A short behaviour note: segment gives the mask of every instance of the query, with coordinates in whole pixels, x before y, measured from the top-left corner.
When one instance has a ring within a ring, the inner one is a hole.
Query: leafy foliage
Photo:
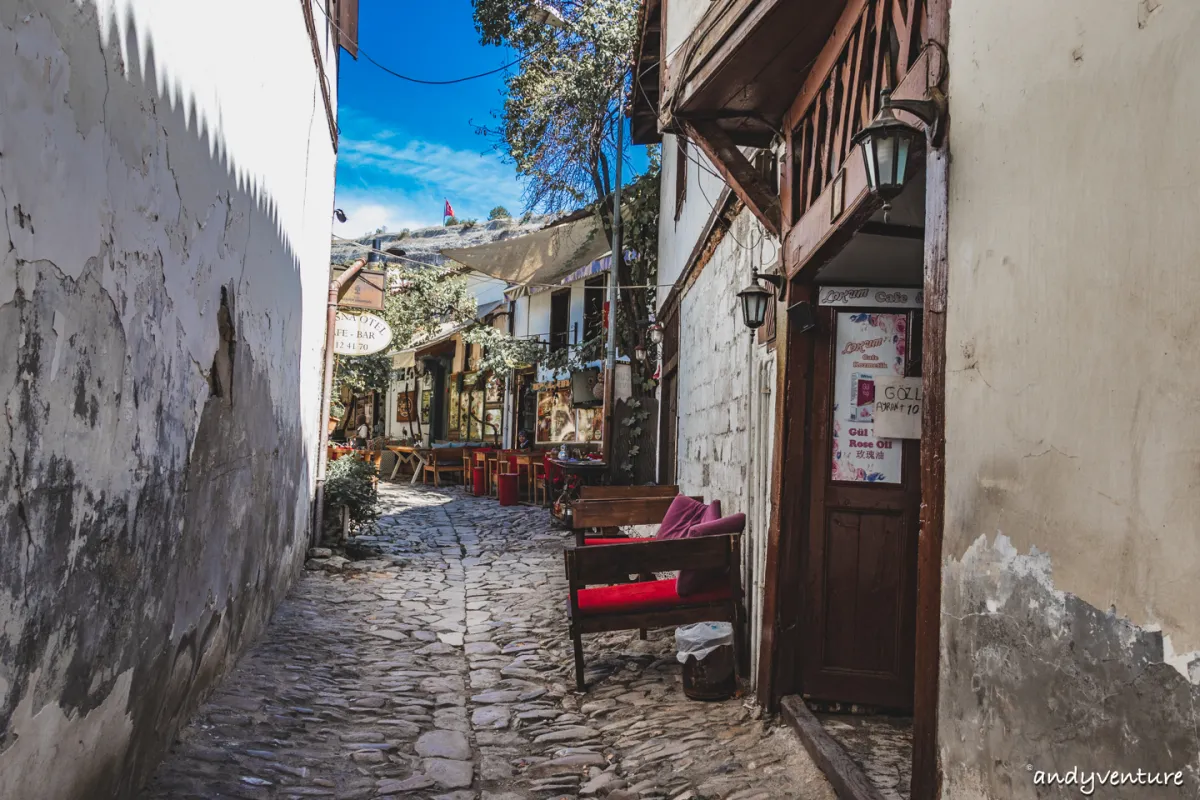
[[[367,461],[352,457],[344,457],[331,462],[328,467],[325,488],[325,524],[336,523],[340,518],[343,508],[348,509],[351,528],[355,530],[372,524],[378,519],[378,490],[374,480],[375,468]]]
[[[461,325],[474,320],[477,308],[475,297],[469,293],[466,278],[455,264],[444,266],[388,266],[390,292],[385,296],[385,309],[379,314],[393,330],[393,348],[403,348],[414,342],[436,335],[444,324]],[[386,392],[391,375],[391,357],[384,353],[367,356],[337,356],[335,372],[335,395],[340,394],[342,386],[349,387],[356,396],[373,391]]]
[[[599,217],[603,236],[612,239],[612,195],[618,129],[626,123],[619,103],[636,42],[638,3],[633,0],[563,0],[554,4],[565,22],[560,29],[549,28],[538,19],[539,6],[526,0],[473,0],[475,22],[483,44],[502,44],[517,50],[522,58],[520,69],[508,78],[505,103],[496,127],[479,127],[514,164],[525,181],[527,206],[551,211],[567,207],[591,207]],[[657,283],[657,242],[659,165],[656,151],[652,153],[650,170],[623,190],[624,249],[637,255],[627,260],[618,253],[618,276],[621,286],[651,286]],[[618,311],[618,347],[629,354],[641,342],[655,302],[654,288],[621,290]],[[644,379],[654,373],[654,364],[640,365]]]
[[[496,206],[489,213],[488,220],[491,221],[499,219],[507,219],[511,218],[511,215],[507,209],[503,206]]]
[[[450,216],[445,220],[444,225],[446,227],[452,227],[457,226],[461,224],[460,220],[454,216]]]

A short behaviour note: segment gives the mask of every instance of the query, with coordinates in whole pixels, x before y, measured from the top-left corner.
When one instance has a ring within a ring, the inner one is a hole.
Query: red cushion
[[[715,570],[681,570],[677,579],[677,588],[679,595],[690,599],[723,586],[728,590],[728,569],[717,569]],[[688,538],[744,532],[746,516],[739,513],[713,521],[695,525],[690,528]]]
[[[705,504],[681,493],[674,498],[660,525],[655,539],[662,540],[685,538],[689,529],[694,525],[700,522],[708,508]]]
[[[678,595],[675,579],[668,579],[578,590],[578,605],[581,613],[587,615],[611,613],[631,613],[665,609],[684,604],[689,605],[720,601],[731,597],[728,586],[715,590],[690,596],[685,600]]]

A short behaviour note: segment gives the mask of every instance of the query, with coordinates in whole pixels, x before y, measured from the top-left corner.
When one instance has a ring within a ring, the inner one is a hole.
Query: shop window
[[[604,305],[606,298],[606,292],[607,276],[602,275],[586,280],[585,287],[584,341],[588,342],[602,335],[604,331]]]
[[[550,349],[552,353],[566,348],[569,344],[570,302],[571,289],[563,289],[552,294],[551,299],[550,328]]]

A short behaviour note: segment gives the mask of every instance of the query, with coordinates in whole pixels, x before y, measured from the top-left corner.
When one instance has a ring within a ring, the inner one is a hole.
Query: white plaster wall
[[[666,26],[665,31],[668,62],[685,42],[707,10],[713,5],[713,0],[666,0]]]
[[[774,352],[758,344],[743,324],[736,294],[747,281],[753,265],[762,268],[775,262],[777,246],[749,211],[742,213],[682,300],[680,308],[677,479],[682,492],[720,500],[724,514],[747,513],[743,558],[748,611],[752,624],[751,652],[757,654],[760,633],[765,550],[770,513],[769,481],[774,414]]]
[[[725,183],[700,149],[693,142],[688,145],[687,186],[682,212],[676,221],[677,137],[670,133],[663,136],[660,205],[659,261],[659,283],[665,286],[673,284],[683,272],[690,256],[725,188]],[[661,289],[658,293],[658,303],[660,310],[670,292]]]
[[[301,6],[287,0],[219,0],[197,5],[135,0],[0,0],[0,198],[4,219],[0,253],[0,393],[9,424],[0,429],[0,526],[9,535],[0,540],[0,798],[95,798],[131,795],[195,703],[265,622],[303,561],[319,429],[320,375],[335,159]],[[213,390],[223,291],[232,317],[232,384]],[[331,92],[336,90],[334,47],[324,34],[320,43]]]
[[[521,315],[518,319],[525,326],[519,329],[517,334],[540,338],[544,341],[549,341],[551,304],[551,295],[560,289],[542,291],[524,298]],[[568,342],[573,346],[581,343],[584,331],[585,291],[585,280],[580,280],[568,285],[570,292]],[[569,377],[566,372],[558,373],[539,367],[537,381],[545,381]]]
[[[1193,579],[1200,557],[1199,519],[1200,348],[1195,347],[1200,296],[1200,229],[1193,218],[1200,203],[1200,167],[1196,144],[1200,97],[1189,77],[1200,73],[1200,52],[1193,45],[1200,28],[1200,5],[1177,2],[1131,3],[1119,13],[1103,12],[1086,0],[1046,5],[1029,1],[999,6],[978,0],[955,1],[951,45],[953,140],[950,206],[950,309],[948,313],[947,440],[947,556],[958,557],[978,535],[1004,532],[1022,552],[1034,545],[1051,554],[1056,584],[1101,608],[1114,607],[1140,624],[1162,625],[1179,653],[1200,648],[1200,584]]]
[[[1195,684],[1200,680],[1200,538],[1195,533],[1200,510],[1200,350],[1197,346],[1200,293],[1200,161],[1197,157],[1200,4],[1175,0],[1138,0],[1125,3],[954,0],[949,41],[951,141],[946,390],[946,483],[941,742],[948,797],[1037,797],[1025,769],[1165,767],[1189,769],[1187,795],[1196,792]],[[1130,789],[1112,796],[1142,797],[1147,789]]]

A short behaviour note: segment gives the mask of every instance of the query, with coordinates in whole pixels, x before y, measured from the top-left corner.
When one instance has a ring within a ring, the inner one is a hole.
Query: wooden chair
[[[457,473],[461,475],[463,471],[462,448],[435,448],[427,451],[427,460],[423,470],[423,482],[427,484],[429,473],[433,474],[435,486],[440,486],[440,477],[442,473]]]
[[[741,632],[742,596],[740,561],[740,534],[722,534],[694,538],[582,547],[566,547],[565,558],[570,597],[569,613],[578,691],[586,690],[582,634],[626,630],[672,627],[699,622],[726,621],[733,623],[735,656],[735,679],[741,679],[738,671],[743,647]],[[728,570],[728,584],[690,596],[679,596],[675,579],[621,584],[631,573],[685,570]]]
[[[499,450],[495,454],[489,480],[489,492],[493,495],[498,497],[499,475],[512,472],[511,462],[510,460],[512,456],[520,452],[515,450]]]
[[[549,489],[548,485],[549,481],[544,464],[540,462],[534,462],[533,469],[533,474],[531,479],[532,485],[531,491],[533,498],[533,502],[537,503],[544,507],[548,504],[548,499]]]

